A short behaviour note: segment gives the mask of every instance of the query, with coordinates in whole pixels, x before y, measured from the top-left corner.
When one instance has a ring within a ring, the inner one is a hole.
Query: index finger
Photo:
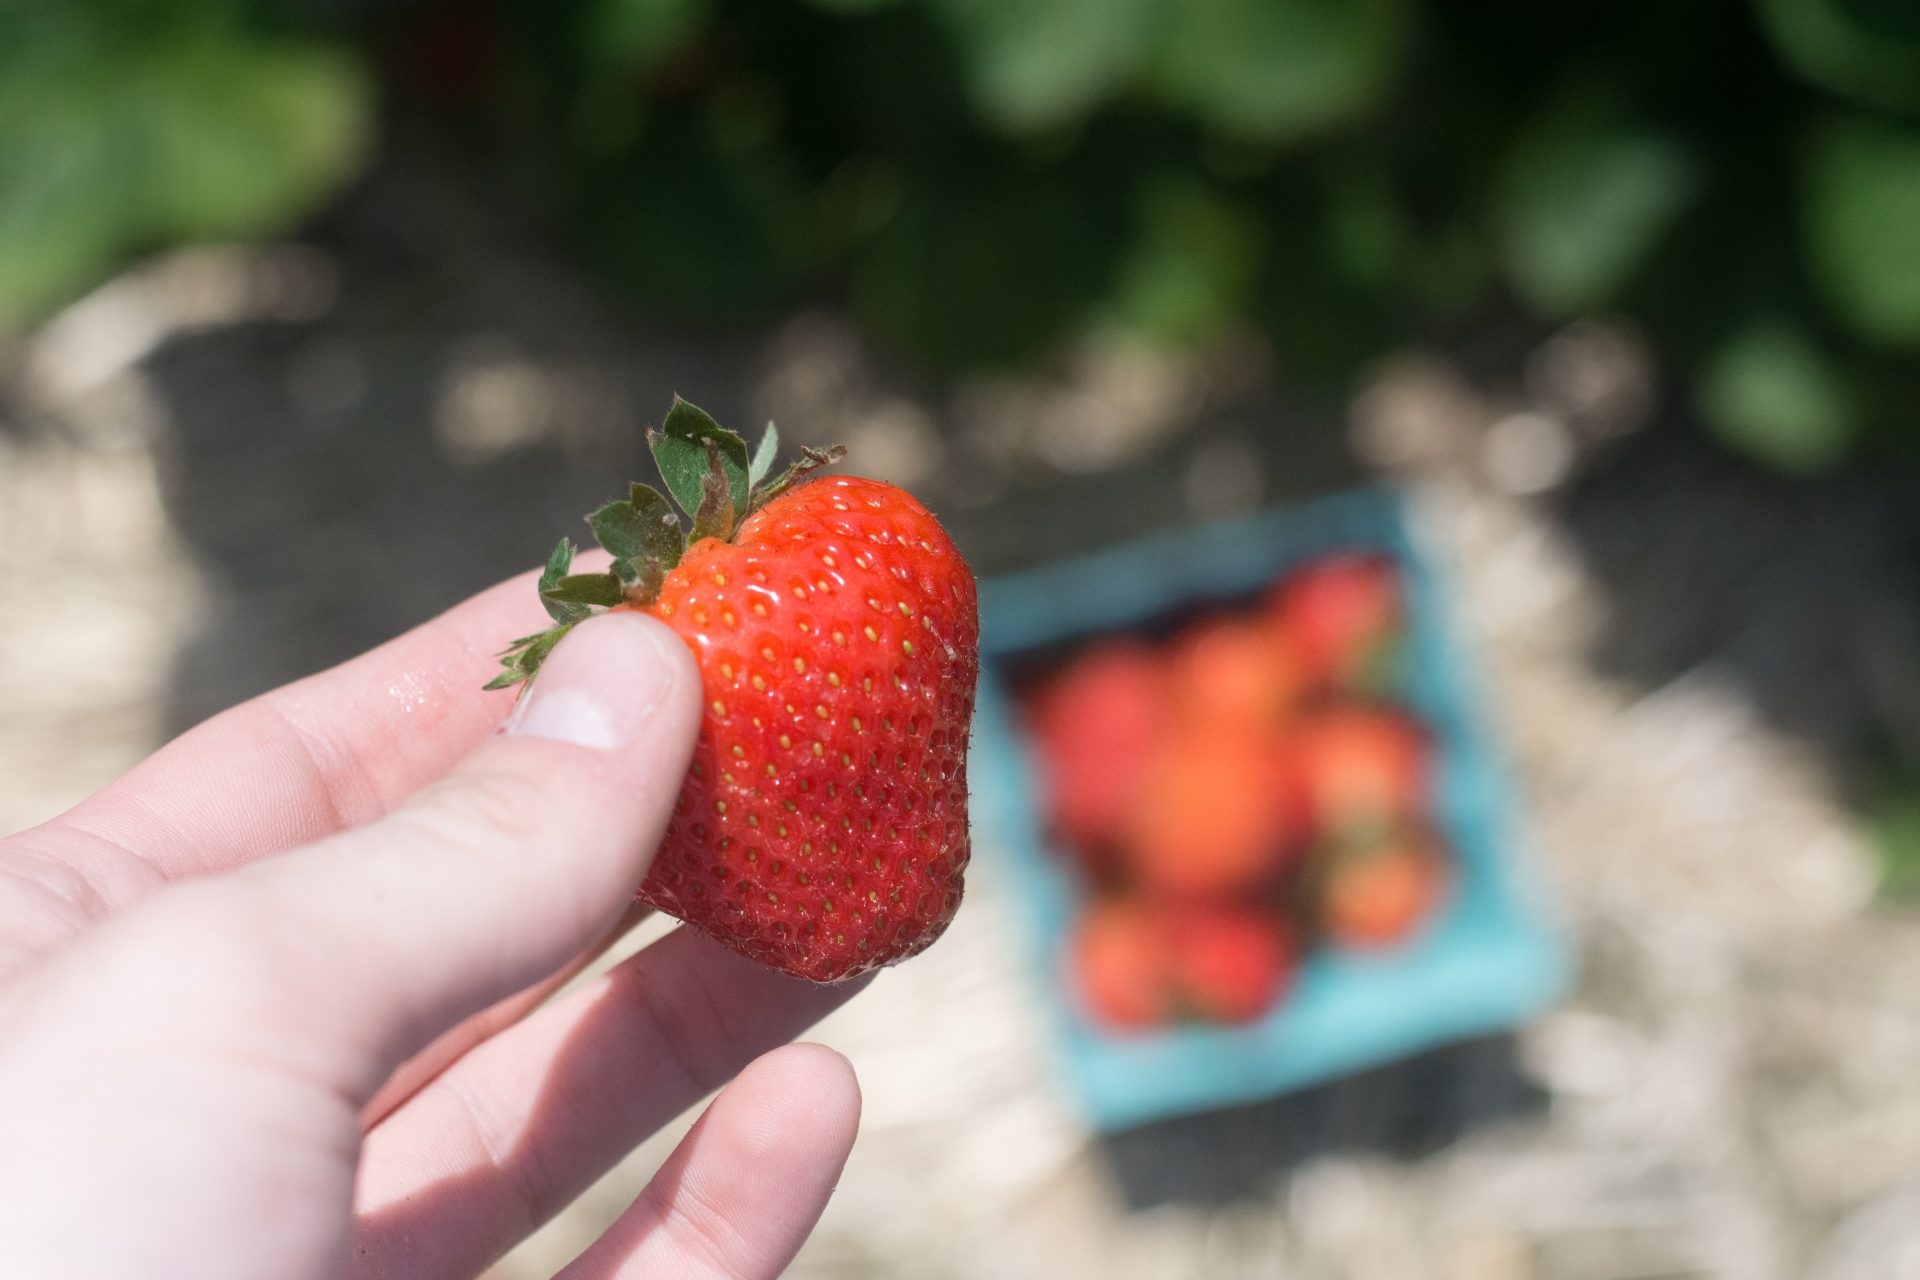
[[[503,582],[360,657],[242,703],[185,733],[117,781],[65,814],[0,844],[30,850],[38,860],[58,863],[82,878],[99,914],[111,914],[160,883],[212,874],[369,822],[389,812],[407,795],[441,776],[501,721],[512,704],[512,694],[479,692],[496,667],[494,656],[511,638],[548,626],[530,573]]]

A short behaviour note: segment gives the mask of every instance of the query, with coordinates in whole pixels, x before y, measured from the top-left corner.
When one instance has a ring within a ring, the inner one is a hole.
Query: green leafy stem
[[[650,486],[634,482],[626,500],[610,502],[586,517],[595,539],[614,559],[606,572],[571,573],[575,547],[564,536],[553,550],[537,583],[540,597],[555,626],[518,639],[499,655],[503,669],[485,688],[508,688],[530,680],[562,637],[596,611],[620,605],[642,606],[651,603],[689,545],[708,538],[730,540],[745,519],[813,472],[840,460],[846,451],[838,445],[826,449],[802,448],[803,457],[769,480],[779,449],[778,431],[771,422],[750,458],[744,437],[720,427],[710,415],[678,396],[658,429],[647,433],[651,451],[671,501]],[[691,528],[683,532],[681,515],[674,503],[691,518]]]

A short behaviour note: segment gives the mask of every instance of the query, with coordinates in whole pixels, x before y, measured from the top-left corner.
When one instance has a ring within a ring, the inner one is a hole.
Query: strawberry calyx
[[[606,572],[570,573],[576,548],[563,536],[550,555],[537,584],[541,602],[556,625],[513,641],[499,656],[503,669],[485,688],[508,688],[530,680],[565,633],[593,614],[615,606],[644,607],[656,598],[666,577],[691,544],[708,538],[731,540],[747,517],[816,471],[845,457],[844,447],[802,448],[802,457],[776,476],[771,476],[779,450],[779,435],[771,421],[750,458],[745,438],[721,427],[708,413],[677,396],[659,428],[648,432],[649,447],[671,500],[649,485],[633,482],[627,498],[609,503],[585,517],[597,543],[614,558]],[[681,511],[692,521],[683,532]]]

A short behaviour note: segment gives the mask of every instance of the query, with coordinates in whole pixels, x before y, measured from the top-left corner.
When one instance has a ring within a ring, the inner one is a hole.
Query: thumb
[[[302,1061],[364,1102],[391,1069],[450,1025],[545,976],[603,936],[632,898],[666,826],[687,765],[700,718],[700,676],[682,639],[655,619],[623,610],[584,622],[561,642],[504,725],[442,779],[375,824],[208,879],[161,892],[94,936],[105,946],[133,946],[133,959],[167,956],[172,991],[153,1003],[172,1017],[201,1017],[224,1030],[241,1027],[279,1054],[303,1047]]]

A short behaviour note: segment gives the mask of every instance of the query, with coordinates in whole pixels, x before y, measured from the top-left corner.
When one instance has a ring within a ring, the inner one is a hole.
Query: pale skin
[[[9,1272],[50,1280],[473,1277],[656,1130],[723,1083],[721,1093],[618,1222],[560,1273],[567,1279],[777,1276],[817,1221],[855,1139],[860,1094],[847,1061],[824,1047],[786,1043],[852,993],[786,978],[681,929],[555,1001],[545,998],[634,917],[628,906],[662,833],[698,727],[699,677],[683,644],[656,620],[621,613],[582,624],[555,652],[528,700],[478,691],[502,642],[544,625],[529,578],[501,585],[362,658],[246,703],[193,730],[66,815],[0,842],[0,1236]]]

